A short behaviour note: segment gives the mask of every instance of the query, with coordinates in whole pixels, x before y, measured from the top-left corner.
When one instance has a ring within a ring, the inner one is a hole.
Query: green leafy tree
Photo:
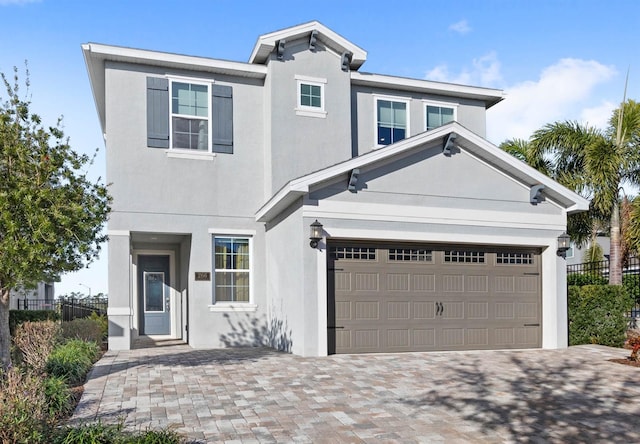
[[[531,143],[537,155],[546,157],[552,161],[553,178],[591,200],[591,210],[589,215],[583,217],[583,231],[594,224],[584,223],[586,218],[608,220],[611,242],[609,283],[616,285],[622,285],[622,264],[620,203],[624,185],[640,186],[640,104],[632,100],[622,102],[620,107],[613,112],[608,128],[604,131],[575,122],[568,121],[552,123],[535,132],[532,138]]]
[[[106,236],[101,233],[109,211],[110,199],[105,186],[88,178],[84,170],[92,161],[91,157],[74,152],[65,138],[59,120],[57,126],[46,128],[42,123],[40,117],[30,111],[31,100],[20,98],[18,70],[14,68],[13,82],[1,73],[7,97],[0,93],[0,356],[2,369],[10,366],[9,298],[11,289],[37,282],[54,280],[62,273],[78,270],[96,257]],[[28,93],[29,82],[27,71],[25,84]]]

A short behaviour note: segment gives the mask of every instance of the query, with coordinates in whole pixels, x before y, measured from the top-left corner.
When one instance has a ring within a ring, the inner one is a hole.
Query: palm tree
[[[552,162],[538,151],[534,149],[533,145],[528,141],[523,139],[513,138],[515,139],[509,139],[501,143],[499,147],[501,149],[529,165],[548,176],[552,176]]]
[[[630,100],[624,102],[613,113],[606,131],[569,121],[552,123],[535,132],[531,141],[532,149],[537,157],[549,159],[552,165],[553,177],[562,184],[591,199],[591,216],[609,219],[611,246],[609,283],[615,285],[620,285],[622,281],[620,203],[624,185],[640,186],[640,103]]]

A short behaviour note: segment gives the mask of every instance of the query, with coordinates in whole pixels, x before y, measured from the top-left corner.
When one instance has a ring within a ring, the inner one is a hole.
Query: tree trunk
[[[621,251],[621,238],[619,205],[617,199],[616,200],[613,205],[610,223],[610,246],[609,269],[609,285],[622,285],[622,274]]]
[[[11,338],[9,326],[10,289],[6,288],[2,288],[0,285],[0,369],[5,370],[11,366]]]

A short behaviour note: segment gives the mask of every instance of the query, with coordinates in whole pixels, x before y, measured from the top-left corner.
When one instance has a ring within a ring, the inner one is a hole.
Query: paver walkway
[[[126,426],[137,429],[171,426],[196,442],[435,442],[457,443],[478,442],[640,442],[640,369],[611,362],[607,359],[627,356],[629,351],[596,346],[580,346],[562,350],[551,350],[341,355],[319,358],[304,358],[265,349],[194,350],[185,345],[106,353],[94,368],[72,421],[100,420],[104,422],[123,420]]]

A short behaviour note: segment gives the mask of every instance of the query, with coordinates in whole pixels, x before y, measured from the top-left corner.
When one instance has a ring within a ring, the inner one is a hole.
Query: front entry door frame
[[[177,281],[176,277],[175,252],[172,250],[136,250],[133,252],[135,259],[132,272],[134,284],[134,289],[133,293],[135,300],[134,307],[136,307],[136,314],[134,317],[136,323],[137,331],[145,337],[146,333],[140,333],[142,325],[140,325],[140,317],[144,315],[144,307],[139,297],[142,284],[138,277],[139,256],[169,256],[169,278],[167,284],[169,288],[169,313],[170,327],[168,335],[152,335],[153,337],[177,339],[181,339],[182,319],[182,307],[180,295],[175,289]]]

